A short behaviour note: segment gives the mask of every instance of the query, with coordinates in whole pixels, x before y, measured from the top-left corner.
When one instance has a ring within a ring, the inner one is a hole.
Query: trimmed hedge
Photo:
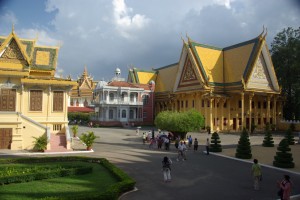
[[[105,192],[101,193],[85,193],[81,195],[76,195],[76,197],[46,197],[42,199],[45,200],[95,200],[93,199],[102,200],[116,200],[122,194],[131,190],[133,190],[136,182],[123,171],[112,164],[104,158],[93,158],[89,157],[71,156],[65,157],[47,157],[37,158],[33,157],[29,158],[20,158],[0,159],[0,164],[19,163],[37,163],[58,162],[79,161],[84,162],[99,163],[116,177],[119,182],[110,186]]]
[[[77,166],[76,167],[70,168],[69,169],[65,168],[59,168],[51,170],[43,170],[43,168],[40,169],[42,170],[38,172],[34,172],[26,174],[21,174],[8,176],[0,177],[0,185],[6,184],[15,183],[27,182],[36,180],[49,179],[53,178],[69,176],[76,175],[81,175],[91,173],[94,167]]]

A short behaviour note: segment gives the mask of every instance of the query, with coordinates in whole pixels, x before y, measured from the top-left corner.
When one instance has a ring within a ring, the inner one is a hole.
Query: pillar
[[[252,92],[250,95],[249,93],[249,133],[251,133],[252,119],[252,99],[254,95]]]
[[[242,123],[241,121],[242,130],[244,126],[245,128],[244,119],[244,93],[241,93],[241,119]]]
[[[213,105],[212,107],[213,103],[212,105],[213,101],[213,98],[210,98],[210,121],[209,122],[211,130],[211,134],[213,131],[213,116],[212,109]]]

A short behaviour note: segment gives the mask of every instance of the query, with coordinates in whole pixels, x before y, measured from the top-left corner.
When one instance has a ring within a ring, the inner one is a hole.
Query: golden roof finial
[[[14,23],[12,23],[12,33],[14,33]]]

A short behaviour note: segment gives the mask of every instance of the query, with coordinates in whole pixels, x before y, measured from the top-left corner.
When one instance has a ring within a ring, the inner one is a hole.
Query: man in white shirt
[[[183,161],[186,160],[186,156],[185,153],[186,149],[187,149],[185,144],[183,142],[182,140],[178,146],[178,154],[177,161],[179,161],[179,159],[181,156]]]

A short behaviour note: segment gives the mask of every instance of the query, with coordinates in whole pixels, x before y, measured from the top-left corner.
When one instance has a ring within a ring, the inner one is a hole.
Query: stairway
[[[50,142],[51,150],[47,150],[44,152],[66,152],[71,150],[67,150],[66,145],[66,136],[63,134],[51,134]]]

